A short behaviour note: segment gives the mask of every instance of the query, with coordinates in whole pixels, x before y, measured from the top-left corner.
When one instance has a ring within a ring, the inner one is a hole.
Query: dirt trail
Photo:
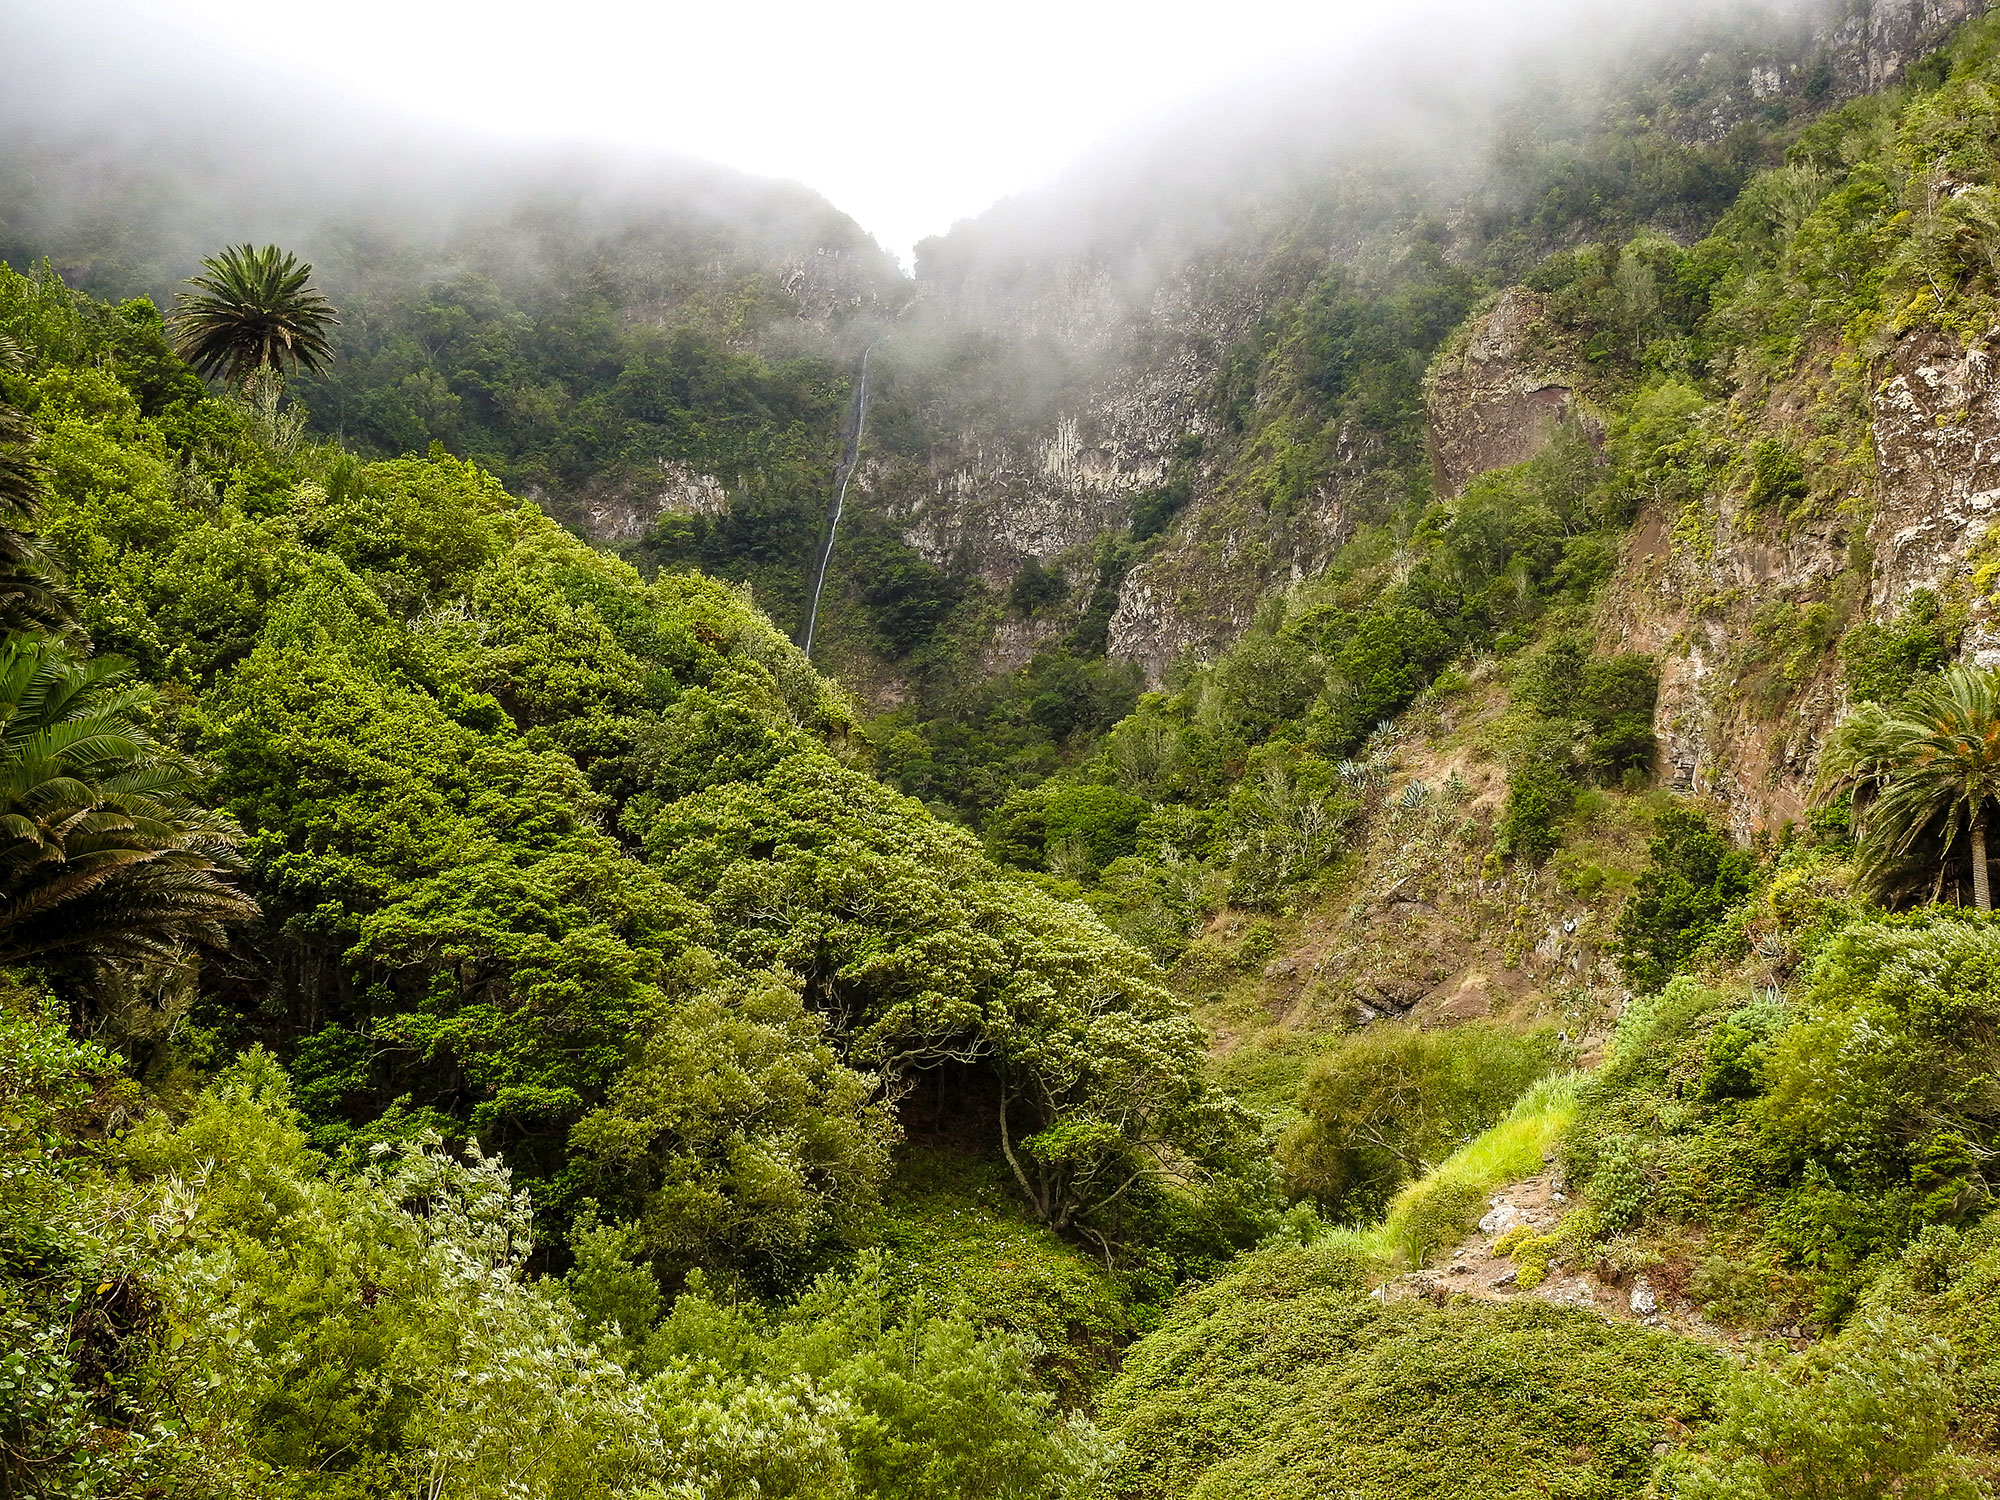
[[[1489,1301],[1532,1299],[1594,1311],[1604,1317],[1665,1330],[1727,1348],[1739,1348],[1745,1338],[1715,1326],[1674,1290],[1667,1277],[1642,1271],[1622,1274],[1605,1264],[1580,1270],[1552,1264],[1544,1281],[1524,1291],[1518,1284],[1519,1268],[1508,1258],[1495,1253],[1494,1246],[1514,1225],[1525,1223],[1535,1235],[1550,1234],[1578,1204],[1563,1192],[1558,1174],[1552,1169],[1494,1192],[1480,1227],[1430,1267],[1403,1275],[1380,1286],[1372,1295],[1389,1302],[1421,1297],[1441,1303],[1456,1295]]]

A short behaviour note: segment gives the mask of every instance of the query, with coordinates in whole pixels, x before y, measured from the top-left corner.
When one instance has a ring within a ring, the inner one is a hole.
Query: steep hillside
[[[1995,184],[1995,23],[1981,19],[1896,88],[1833,109],[1802,132],[1781,167],[1752,179],[1711,236],[1683,249],[1651,238],[1553,256],[1446,342],[1426,382],[1439,498],[1392,535],[1361,534],[1182,688],[1149,700],[1078,780],[1123,778],[1136,763],[1219,767],[1203,807],[1218,884],[1184,906],[1176,984],[1203,1005],[1226,1085],[1265,1114],[1291,1193],[1316,1207],[1133,1348],[1099,1411],[1126,1442],[1125,1495],[1407,1493],[1420,1473],[1470,1487],[1562,1483],[1589,1494],[1991,1493],[2000,1465],[1992,1412],[1995,1336],[1981,1297],[1993,1271],[1995,1002],[1967,822],[1991,816],[1990,792],[1924,815],[1905,842],[1887,842],[1879,787],[1835,722],[1930,723],[1949,692],[1988,693],[1991,564],[1983,502],[1983,353],[1999,295],[1986,204]],[[1099,876],[1045,842],[1044,860],[1138,932],[1129,892],[1202,886],[1142,835]],[[1511,1093],[1551,1040],[1589,1070]],[[1396,650],[1355,651],[1382,619]]]
[[[823,657],[879,706],[915,701],[929,717],[967,687],[1048,651],[1136,662],[1154,684],[1184,655],[1208,656],[1243,630],[1266,589],[1318,571],[1352,531],[1428,488],[1419,380],[1433,352],[1469,309],[1555,248],[1652,229],[1689,243],[1817,111],[1886,82],[1973,7],[1885,1],[1606,18],[1589,8],[1386,32],[1362,56],[1250,104],[1230,99],[1168,136],[1134,142],[923,247],[911,282],[841,214],[802,190],[679,162],[496,151],[419,127],[392,128],[252,90],[235,100],[226,133],[196,83],[114,125],[67,110],[25,72],[0,162],[0,259],[25,267],[47,255],[72,282],[102,295],[164,298],[200,255],[238,238],[277,238],[313,261],[345,317],[342,362],[300,390],[319,428],[378,456],[426,449],[432,440],[487,466],[591,540],[626,551],[644,568],[689,566],[753,584],[775,618],[797,636],[861,351],[878,338],[872,413],[830,577]],[[24,46],[11,66],[53,68]]]
[[[64,101],[61,80],[86,97],[103,87],[23,26],[0,65],[10,85],[0,97],[0,260],[25,271],[47,260],[70,284],[112,300],[147,295],[162,309],[202,258],[227,243],[278,241],[306,259],[340,312],[339,359],[324,373],[295,383],[316,431],[375,458],[427,451],[432,442],[483,465],[580,534],[611,548],[654,537],[653,557],[737,579],[755,576],[765,605],[789,634],[797,631],[860,352],[908,296],[907,278],[853,221],[806,188],[658,155],[493,145],[417,121],[383,121],[343,103],[255,88],[204,88],[204,76],[134,81],[129,97],[95,115]],[[850,590],[836,592],[834,635],[842,633]]]
[[[1266,588],[1318,572],[1348,535],[1427,489],[1419,379],[1431,356],[1472,305],[1554,249],[1651,230],[1684,244],[1702,237],[1755,169],[1771,165],[1816,111],[1885,84],[1978,6],[1890,4],[1698,13],[1579,51],[1557,40],[1568,13],[1544,22],[1511,17],[1514,34],[1382,43],[1349,78],[1325,81],[1325,103],[1257,130],[1237,123],[1114,160],[1043,196],[1004,206],[919,251],[918,301],[881,350],[886,405],[905,384],[915,408],[903,423],[878,422],[861,489],[936,565],[975,575],[993,592],[959,625],[984,668],[1013,667],[1068,636],[1090,644],[1105,591],[1115,599],[1104,646],[1158,681],[1183,654],[1209,655],[1243,630]],[[1067,585],[1062,602],[1029,612],[1003,604],[1006,589],[1029,560]],[[1455,79],[1445,97],[1429,83],[1442,69]]]
[[[960,1468],[1067,1493],[1102,1460],[1094,1433],[1058,1419],[1040,1376],[1086,1388],[1144,1305],[1260,1230],[1266,1174],[1244,1115],[1205,1079],[1200,1032],[1150,964],[1087,912],[993,866],[973,839],[868,777],[852,706],[738,590],[695,574],[645,580],[448,453],[374,461],[302,435],[303,415],[262,388],[217,396],[171,353],[149,302],[96,303],[53,277],[0,271],[0,465],[11,527],[0,685],[7,712],[7,907],[0,919],[0,1330],[0,1474],[8,1494],[390,1494],[436,1461],[482,1493],[623,1493],[642,1480],[720,1494],[739,1481],[801,1494],[965,1490]],[[914,1365],[877,1389],[879,1350],[925,1344],[950,1379],[910,1407]],[[945,1170],[890,1183],[907,1138],[939,1143]],[[915,1434],[999,1422],[955,1460]],[[737,1433],[706,1448],[698,1409]]]

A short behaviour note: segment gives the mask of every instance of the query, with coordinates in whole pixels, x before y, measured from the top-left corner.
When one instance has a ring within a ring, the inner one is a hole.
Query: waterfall
[[[869,358],[875,345],[870,343],[862,355],[841,461],[835,477],[834,496],[823,543],[818,554],[801,648],[810,658],[824,585],[844,507],[845,494],[858,458],[866,412],[868,367]]]

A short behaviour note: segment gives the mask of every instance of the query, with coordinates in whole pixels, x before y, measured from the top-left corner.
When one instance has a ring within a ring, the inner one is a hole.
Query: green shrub
[[[1973,1467],[1951,1442],[1956,1393],[1954,1351],[1942,1338],[1926,1337],[1898,1319],[1870,1318],[1832,1348],[1800,1361],[1743,1371],[1722,1388],[1720,1417],[1686,1458],[1672,1466],[1674,1492],[1701,1500],[1867,1500],[1890,1495],[1926,1500],[1973,1499],[1986,1493]]]
[[[1721,1316],[1747,1318],[1756,1304],[1816,1304],[1816,1318],[1830,1327],[1844,1321],[1884,1258],[1934,1226],[1964,1225],[1995,1201],[2000,1106],[2000,932],[1978,917],[1934,911],[1899,918],[1861,914],[1816,943],[1802,994],[1785,1003],[1676,979],[1625,1015],[1604,1066],[1586,1088],[1563,1154],[1570,1177],[1587,1188],[1597,1234],[1660,1220],[1706,1225],[1721,1236],[1714,1259],[1754,1266],[1760,1286],[1733,1283],[1727,1264],[1708,1266],[1697,1294]]]
[[[1761,1091],[1769,1038],[1788,1018],[1775,1006],[1750,1006],[1736,1012],[1709,1036],[1706,1051],[1706,1063],[1700,1078],[1700,1095],[1704,1100],[1741,1099]]]
[[[1806,496],[1808,488],[1803,460],[1796,450],[1781,441],[1768,439],[1757,442],[1752,448],[1749,498],[1752,504],[1780,509]]]
[[[1423,1265],[1435,1252],[1456,1244],[1469,1234],[1487,1208],[1487,1189],[1474,1182],[1443,1176],[1424,1191],[1411,1196],[1399,1216],[1397,1226],[1398,1245],[1412,1265]]]
[[[1650,1188],[1645,1166],[1636,1144],[1627,1137],[1613,1141],[1602,1154],[1588,1185],[1587,1198],[1595,1220],[1595,1227],[1606,1236],[1619,1234],[1637,1225],[1644,1214]]]
[[[1461,1300],[1439,1310],[1415,1300],[1383,1304],[1370,1298],[1354,1262],[1324,1243],[1260,1251],[1215,1283],[1183,1298],[1160,1329],[1133,1346],[1099,1406],[1099,1422],[1124,1448],[1112,1489],[1124,1495],[1295,1500],[1341,1493],[1362,1500],[1553,1493],[1594,1500],[1638,1493],[1671,1422],[1701,1422],[1722,1363],[1713,1352],[1686,1341],[1533,1301],[1505,1305]]]
[[[1560,844],[1559,825],[1573,811],[1580,781],[1611,785],[1645,780],[1657,753],[1652,723],[1657,690],[1657,669],[1651,657],[1636,652],[1601,658],[1591,656],[1592,639],[1581,630],[1562,630],[1521,661],[1510,695],[1515,706],[1533,716],[1516,733],[1508,758],[1509,784],[1497,831],[1499,848],[1510,858],[1532,866],[1549,858]]]
[[[1560,1234],[1536,1234],[1524,1223],[1518,1223],[1493,1244],[1493,1253],[1509,1258],[1516,1266],[1516,1284],[1520,1290],[1529,1291],[1542,1284],[1546,1279],[1551,1263],[1564,1244],[1564,1236]]]
[[[1310,1197],[1334,1217],[1363,1223],[1381,1214],[1398,1187],[1423,1175],[1466,1140],[1499,1120],[1530,1085],[1560,1064],[1563,1049],[1550,1028],[1523,1034],[1494,1023],[1476,1022],[1441,1032],[1380,1023],[1359,1032],[1312,1066],[1300,1094],[1301,1120],[1280,1142],[1279,1153],[1293,1195]]]
[[[1892,622],[1880,623],[1864,620],[1848,630],[1839,643],[1842,681],[1853,703],[1894,702],[1924,674],[1940,671],[1950,663],[1957,632],[1943,614],[1936,594],[1927,588],[1913,591]]]
[[[1802,1253],[1857,1261],[1873,1245],[1928,1220],[1961,1220],[1995,1195],[1989,1152],[2000,1139],[2000,1102],[1990,1082],[2000,1065],[2000,934],[1982,921],[1936,911],[1893,920],[1855,922],[1832,941],[1817,965],[1802,1019],[1771,1039],[1756,1115],[1762,1127],[1801,1165],[1801,1196],[1787,1216]],[[1867,1199],[1841,1209],[1839,1193]]]
[[[1060,603],[1069,595],[1069,584],[1061,568],[1045,568],[1039,559],[1031,557],[1024,562],[1009,587],[1007,597],[1010,608],[1023,615],[1032,617],[1047,606]]]
[[[1739,1327],[1769,1324],[1789,1307],[1789,1287],[1773,1253],[1761,1248],[1746,1253],[1705,1255],[1696,1264],[1688,1279],[1688,1295],[1707,1317],[1721,1325]]]
[[[986,817],[982,832],[985,849],[996,862],[1017,868],[1035,870],[1043,868],[1048,842],[1046,822],[1047,806],[1054,789],[1045,785],[1014,791]]]
[[[1781,1153],[1744,1117],[1754,1102],[1727,1096],[1701,1103],[1700,1081],[1708,1068],[1711,1040],[1719,1027],[1744,1007],[1741,993],[1703,987],[1683,977],[1627,1008],[1601,1067],[1581,1088],[1575,1124],[1561,1145],[1566,1176],[1609,1210],[1601,1219],[1593,1206],[1589,1230],[1608,1235],[1648,1214],[1661,1219],[1721,1223],[1738,1230],[1757,1214],[1785,1171]]]
[[[1304,641],[1292,636],[1251,633],[1230,649],[1216,666],[1211,689],[1217,717],[1227,728],[1249,741],[1261,739],[1282,724],[1303,715],[1325,685],[1325,665]]]
[[[1617,785],[1632,775],[1650,775],[1657,748],[1653,725],[1658,689],[1658,668],[1653,658],[1640,652],[1590,660],[1585,666],[1576,703],[1578,714],[1590,726],[1582,757],[1599,783]]]
[[[902,1316],[951,1313],[1031,1340],[1036,1371],[1068,1402],[1082,1401],[1113,1366],[1117,1351],[1132,1338],[1143,1311],[1130,1303],[1128,1290],[1094,1258],[1034,1221],[1019,1205],[1018,1192],[998,1163],[934,1147],[904,1146],[880,1226],[883,1285]]]
[[[1322,871],[1348,847],[1349,835],[1360,815],[1360,806],[1341,778],[1338,767],[1315,754],[1298,752],[1290,743],[1280,742],[1260,749],[1248,760],[1243,777],[1221,809],[1220,827],[1229,853],[1229,896],[1238,904],[1269,910],[1279,907],[1294,888]]]
[[[1577,789],[1571,770],[1575,750],[1574,737],[1567,722],[1557,721],[1538,727],[1510,758],[1508,792],[1497,827],[1497,846],[1506,857],[1526,865],[1538,865],[1553,855],[1560,841],[1558,826],[1574,807]]]
[[[1616,923],[1618,963],[1635,989],[1651,991],[1661,987],[1754,886],[1759,862],[1751,852],[1734,846],[1703,814],[1690,809],[1672,806],[1661,814],[1648,849],[1649,863]]]
[[[1050,789],[1041,809],[1045,851],[1067,848],[1081,856],[1092,876],[1115,859],[1135,851],[1139,828],[1153,811],[1150,803],[1111,787],[1095,785],[1070,785]]]

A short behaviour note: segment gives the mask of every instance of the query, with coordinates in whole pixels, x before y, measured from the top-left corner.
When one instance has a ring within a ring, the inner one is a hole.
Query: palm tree
[[[269,369],[283,375],[289,366],[315,370],[333,357],[327,331],[338,324],[332,305],[309,284],[312,267],[274,245],[257,248],[247,244],[228,248],[203,262],[205,273],[189,280],[196,292],[179,292],[169,324],[177,353],[206,376],[241,382],[258,370]]]
[[[1868,704],[1838,727],[1828,743],[1821,770],[1821,795],[1843,785],[1854,788],[1854,824],[1861,851],[1860,874],[1879,894],[1895,888],[1897,872],[1920,852],[1933,852],[1939,863],[1932,897],[1940,890],[1960,828],[1969,832],[1974,898],[1979,911],[1992,910],[1987,844],[1990,805],[2000,794],[2000,700],[1994,672],[1961,664],[1914,690],[1896,707]]]
[[[128,665],[112,657],[82,661],[68,647],[44,637],[19,633],[0,642],[0,965],[31,961],[88,973],[108,967],[182,962],[188,949],[224,945],[224,924],[257,916],[256,903],[228,883],[240,831],[230,818],[200,805],[194,766],[147,735],[139,719],[153,698],[150,689],[127,682]]]

